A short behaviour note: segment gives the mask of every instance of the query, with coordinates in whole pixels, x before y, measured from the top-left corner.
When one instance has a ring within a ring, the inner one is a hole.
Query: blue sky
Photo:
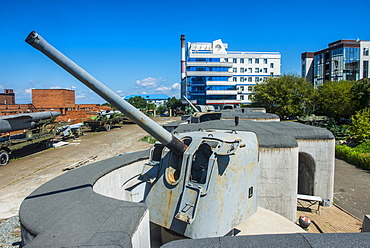
[[[269,51],[281,53],[282,73],[295,73],[300,75],[300,60],[302,52],[318,50],[339,39],[355,39],[370,40],[370,1],[360,0],[352,2],[339,0],[333,1],[272,1],[268,0],[262,1],[194,1],[156,0],[146,1],[106,0],[102,1],[4,0],[0,0],[0,25],[1,29],[0,46],[0,93],[5,89],[14,89],[16,94],[16,103],[31,103],[31,89],[67,88],[76,90],[76,103],[104,103],[105,101],[45,56],[23,41],[32,30],[37,32],[51,44],[103,83],[122,96],[134,94],[162,94],[179,97],[180,67],[180,35],[184,34],[188,42],[210,42],[219,38],[229,45],[229,51]]]

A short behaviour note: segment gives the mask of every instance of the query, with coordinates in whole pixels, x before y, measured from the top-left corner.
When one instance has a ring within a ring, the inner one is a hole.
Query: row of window
[[[255,69],[254,67],[254,73],[263,73],[267,74],[268,72],[268,68],[260,68],[256,67]],[[253,68],[240,68],[240,73],[253,73]],[[233,68],[233,72],[236,73],[237,73],[237,68]]]
[[[237,90],[244,91],[246,86],[239,86],[238,85]],[[251,92],[253,87],[254,86],[248,86],[247,88],[249,92]]]
[[[240,98],[241,101],[246,100],[250,100],[250,95],[241,95]]]
[[[268,63],[268,59],[264,59],[254,58],[256,59],[250,58],[247,59],[241,58],[239,59],[239,63],[245,63],[245,60],[247,60],[249,64],[253,64],[253,60],[255,64],[260,64],[260,60],[263,64],[267,64]],[[236,58],[224,58],[224,62],[230,62],[232,61],[234,63],[238,63],[238,59]]]
[[[233,82],[253,82],[253,77],[233,77]],[[254,82],[259,82],[261,81],[265,82],[267,81],[267,77],[254,77]]]

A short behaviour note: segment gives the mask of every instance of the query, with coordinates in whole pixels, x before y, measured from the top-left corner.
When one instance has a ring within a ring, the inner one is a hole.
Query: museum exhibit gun
[[[144,166],[143,171],[139,178],[145,185],[143,200],[148,205],[150,216],[150,221],[179,234],[192,238],[212,237],[225,235],[257,210],[258,146],[257,139],[255,133],[229,130],[203,130],[173,135],[124,100],[53,47],[35,32],[31,32],[25,41],[39,50],[127,116],[159,141],[151,150],[149,160]]]
[[[0,133],[12,132],[18,130],[34,128],[36,126],[40,123],[44,123],[45,121],[43,120],[47,120],[47,122],[49,122],[53,121],[56,117],[60,115],[60,113],[59,112],[51,111],[46,111],[44,112],[39,112],[25,113],[10,115],[0,116]]]

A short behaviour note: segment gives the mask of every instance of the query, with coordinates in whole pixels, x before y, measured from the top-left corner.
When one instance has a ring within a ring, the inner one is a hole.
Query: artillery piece
[[[184,236],[192,238],[217,237],[225,235],[257,210],[258,146],[256,135],[251,132],[237,132],[230,130],[208,130],[176,135],[170,133],[128,103],[53,47],[35,32],[31,32],[25,41],[43,53],[127,116],[134,122],[159,141],[151,150],[149,160],[144,166],[143,171],[139,178],[145,185],[143,200],[148,206],[150,215],[150,221]]]

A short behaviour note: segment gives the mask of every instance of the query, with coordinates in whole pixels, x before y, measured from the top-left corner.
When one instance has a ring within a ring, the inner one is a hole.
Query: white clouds
[[[25,94],[30,95],[32,94],[32,89],[34,88],[29,88],[31,89],[25,89]]]
[[[171,85],[168,84],[167,81],[161,78],[155,78],[149,77],[144,79],[136,81],[136,88],[137,94],[163,94],[167,95],[171,97],[174,96],[178,97],[180,92],[181,87],[179,83],[175,83]],[[134,94],[136,93],[132,93],[130,94]]]
[[[63,87],[59,86],[51,86],[50,89],[63,89]]]
[[[87,93],[83,92],[84,93],[80,93],[75,96],[76,99],[86,98],[87,97]]]
[[[166,81],[161,78],[155,78],[149,77],[141,80],[137,80],[136,82],[136,86],[141,87],[153,88],[158,87],[159,84],[166,82]]]
[[[172,88],[176,90],[180,90],[181,88],[181,87],[180,83],[174,83],[172,86]]]
[[[169,87],[161,86],[156,89],[155,90],[155,91],[160,92],[164,92],[169,91],[173,88]]]

